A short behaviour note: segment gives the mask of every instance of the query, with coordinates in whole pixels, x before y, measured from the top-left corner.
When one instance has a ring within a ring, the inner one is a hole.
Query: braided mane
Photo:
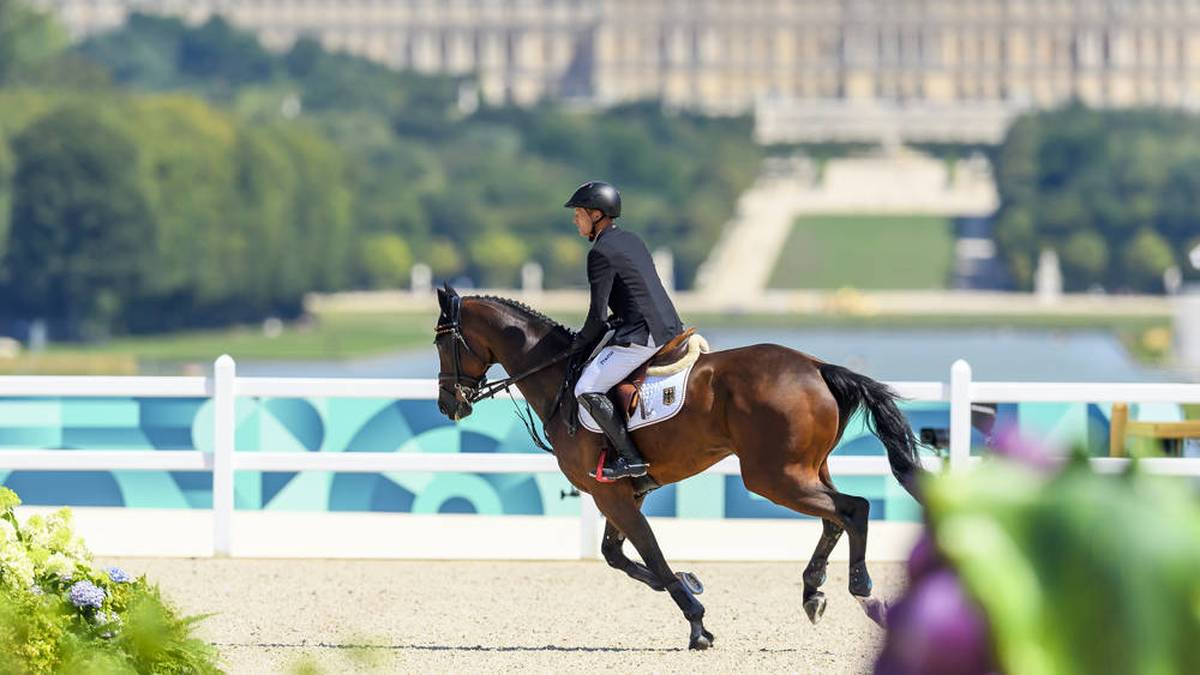
[[[475,299],[496,302],[518,311],[530,318],[536,320],[554,330],[563,332],[569,337],[574,337],[575,333],[572,329],[562,324],[545,314],[523,303],[513,299],[496,296],[485,295],[481,296],[466,296]]]

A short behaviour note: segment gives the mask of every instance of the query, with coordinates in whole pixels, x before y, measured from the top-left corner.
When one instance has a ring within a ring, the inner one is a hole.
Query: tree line
[[[395,71],[363,59],[326,51],[312,39],[301,39],[284,53],[273,53],[217,17],[195,27],[170,18],[133,14],[126,26],[71,47],[54,21],[11,0],[0,0],[0,316],[50,319],[58,335],[77,337],[223,324],[298,313],[305,292],[403,286],[414,261],[428,262],[438,278],[466,277],[480,285],[515,285],[525,260],[542,262],[550,287],[582,284],[586,249],[561,205],[573,188],[591,177],[611,180],[624,190],[627,225],[643,233],[651,246],[668,246],[676,253],[677,282],[686,287],[735,206],[737,196],[755,177],[761,156],[746,118],[713,119],[665,112],[653,101],[600,112],[578,112],[549,103],[532,109],[476,107],[473,78],[430,76]]]
[[[1018,287],[1030,288],[1040,252],[1048,248],[1058,251],[1066,287],[1071,290],[1102,288],[1109,291],[1163,292],[1165,271],[1175,266],[1185,277],[1197,275],[1186,258],[1189,250],[1200,245],[1200,116],[1172,110],[1094,110],[1072,104],[1063,109],[1024,116],[1013,125],[996,154],[996,173],[1002,204],[996,223],[996,240]]]

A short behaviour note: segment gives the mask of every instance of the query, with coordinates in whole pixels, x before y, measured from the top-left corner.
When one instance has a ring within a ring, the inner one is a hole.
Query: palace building
[[[257,34],[268,47],[285,49],[300,36],[311,35],[330,48],[348,51],[400,68],[424,72],[477,75],[480,95],[488,102],[527,105],[549,97],[601,106],[653,97],[670,106],[718,114],[757,113],[759,135],[764,141],[881,140],[995,142],[1013,115],[1030,108],[1053,107],[1075,98],[1093,106],[1149,106],[1200,107],[1200,0],[646,0],[37,0],[36,4],[53,10],[78,38],[120,25],[131,11],[176,15],[197,23],[216,13]]]

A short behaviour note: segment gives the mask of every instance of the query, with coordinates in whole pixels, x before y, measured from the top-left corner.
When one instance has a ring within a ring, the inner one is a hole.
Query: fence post
[[[972,369],[967,361],[959,359],[952,366],[950,381],[950,449],[949,463],[951,471],[960,471],[966,468],[970,456],[971,442],[971,402],[970,391],[972,379]]]
[[[580,559],[589,560],[600,559],[600,546],[604,519],[590,494],[580,493]]]
[[[213,550],[215,556],[224,557],[231,555],[231,524],[234,508],[234,480],[235,410],[236,393],[235,389],[236,367],[234,360],[228,355],[223,355],[215,361],[213,395],[214,417],[212,493],[213,521]]]

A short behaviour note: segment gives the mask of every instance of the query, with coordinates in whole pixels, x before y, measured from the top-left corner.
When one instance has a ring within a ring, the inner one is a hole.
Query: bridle
[[[439,388],[447,393],[454,395],[456,399],[471,404],[494,396],[501,391],[507,391],[510,386],[573,355],[573,350],[567,350],[550,360],[518,374],[487,385],[486,373],[476,378],[463,374],[461,365],[462,357],[460,348],[465,350],[486,366],[491,362],[479,355],[468,343],[461,329],[461,296],[454,295],[449,297],[449,304],[446,323],[438,323],[435,329],[435,341],[445,335],[451,336],[453,346],[452,359],[455,373],[438,372]]]
[[[554,452],[548,441],[544,441],[538,434],[533,413],[527,401],[525,412],[521,411],[508,388],[515,383],[574,355],[576,351],[568,349],[550,360],[516,375],[486,385],[486,373],[477,378],[464,375],[461,366],[462,358],[460,346],[486,366],[491,363],[476,352],[467,341],[461,327],[461,296],[452,295],[448,297],[447,321],[435,327],[435,342],[445,335],[451,336],[453,347],[453,358],[454,374],[439,372],[439,389],[454,396],[456,400],[470,404],[493,397],[502,390],[508,392],[519,417],[536,445],[547,452]],[[567,387],[565,380],[547,418],[546,423],[557,413]]]
[[[452,395],[458,400],[471,404],[483,398],[481,392],[486,382],[486,373],[476,378],[463,374],[461,364],[462,360],[461,349],[465,350],[486,366],[489,362],[472,349],[461,330],[461,297],[456,295],[449,298],[448,322],[437,324],[435,331],[435,342],[445,335],[451,335],[454,373],[438,372],[439,389]]]

